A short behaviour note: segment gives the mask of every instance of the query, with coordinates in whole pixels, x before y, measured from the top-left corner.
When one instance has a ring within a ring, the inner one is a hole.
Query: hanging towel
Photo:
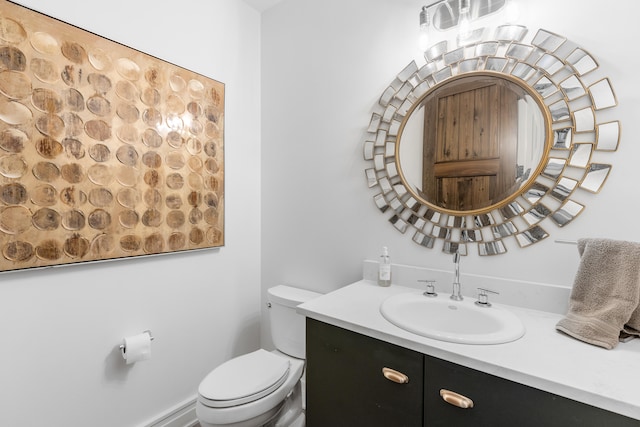
[[[602,239],[578,239],[578,249],[581,259],[579,267],[575,277],[567,315],[557,323],[556,329],[582,341],[609,349],[613,348],[618,344],[621,331],[640,336],[640,243]]]

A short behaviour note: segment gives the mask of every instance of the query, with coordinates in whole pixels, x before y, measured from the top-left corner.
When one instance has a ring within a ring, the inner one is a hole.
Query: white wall
[[[373,197],[377,192],[367,188],[364,173],[368,163],[363,160],[362,149],[366,128],[379,97],[401,69],[420,55],[417,49],[418,15],[424,0],[284,0],[281,4],[263,14],[262,198],[263,202],[262,289],[284,282],[319,291],[329,291],[359,279],[362,259],[378,259],[382,246],[388,246],[393,262],[425,267],[452,269],[451,256],[421,247],[411,241],[411,235],[401,235],[374,206]],[[640,132],[638,74],[640,58],[634,45],[640,38],[640,27],[636,23],[640,5],[632,0],[586,4],[580,0],[517,0],[521,7],[520,22],[533,31],[543,28],[567,37],[597,57],[605,76],[610,76],[619,102],[616,112],[622,124],[622,140],[618,152],[604,160],[615,165],[606,185],[599,195],[584,194],[581,198],[589,206],[574,222],[561,229],[549,222],[544,223],[552,237],[527,249],[521,249],[512,240],[507,255],[480,258],[475,250],[461,262],[463,272],[571,286],[579,260],[575,247],[554,243],[554,239],[574,239],[590,236],[601,236],[629,240],[640,240],[640,232],[636,225],[640,200],[636,183],[640,145],[636,140]],[[466,292],[473,292],[471,283]]]
[[[232,356],[254,349],[259,345],[260,303],[259,299],[260,189],[260,15],[240,0],[127,1],[23,0],[21,4],[226,83],[225,163],[226,167],[226,245],[222,249],[4,274],[0,278],[0,426],[86,426],[105,427],[141,425],[181,402],[196,396],[198,383],[211,368]],[[124,336],[138,333],[150,328],[155,336],[151,360],[127,367],[116,349]]]

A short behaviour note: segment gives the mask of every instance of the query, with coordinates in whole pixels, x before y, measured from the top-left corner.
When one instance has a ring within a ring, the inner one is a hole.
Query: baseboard
[[[192,427],[198,424],[195,408],[197,397],[193,397],[177,405],[160,416],[154,421],[145,424],[140,427]]]

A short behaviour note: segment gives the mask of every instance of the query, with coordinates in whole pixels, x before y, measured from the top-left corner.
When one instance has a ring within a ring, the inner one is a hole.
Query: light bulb
[[[464,40],[468,38],[471,34],[471,24],[470,11],[468,6],[465,8],[460,7],[459,23],[458,21],[459,31],[459,39]]]
[[[429,46],[429,16],[426,5],[425,7],[424,5],[420,13],[420,22],[419,39],[418,41],[421,52],[425,52]]]
[[[517,21],[519,17],[519,6],[516,0],[507,0],[506,2],[504,14],[506,23],[513,23]]]

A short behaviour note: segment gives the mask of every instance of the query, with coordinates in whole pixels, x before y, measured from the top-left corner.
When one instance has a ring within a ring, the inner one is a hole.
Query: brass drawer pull
[[[409,382],[409,377],[406,375],[402,373],[390,368],[385,367],[381,370],[385,378],[396,383],[400,384],[404,384]]]
[[[473,400],[467,397],[451,391],[444,389],[440,389],[440,395],[444,401],[448,403],[463,409],[473,408],[474,405]]]

